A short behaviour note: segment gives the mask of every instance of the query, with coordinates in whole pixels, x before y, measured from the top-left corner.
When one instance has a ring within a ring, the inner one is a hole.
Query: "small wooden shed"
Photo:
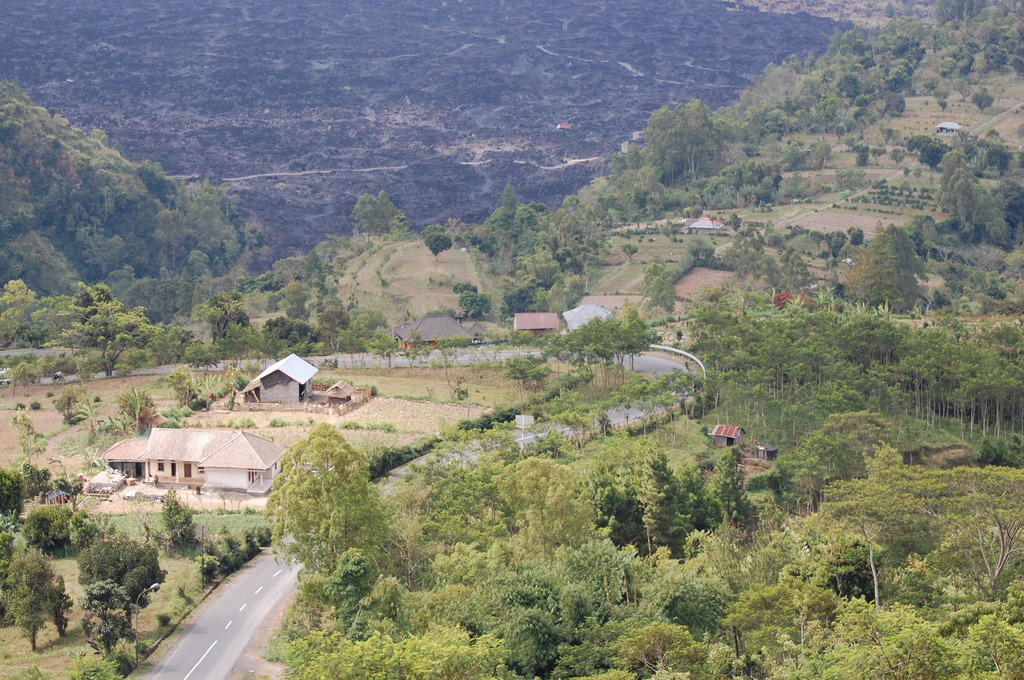
[[[778,456],[778,446],[771,444],[759,444],[756,448],[756,454],[759,459],[767,461],[774,461]]]
[[[714,441],[714,445],[720,447],[739,446],[743,446],[743,437],[746,431],[741,427],[728,425],[718,424],[711,430],[710,435]]]

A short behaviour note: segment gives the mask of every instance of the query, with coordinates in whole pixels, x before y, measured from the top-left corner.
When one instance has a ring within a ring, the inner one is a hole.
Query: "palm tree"
[[[128,432],[133,430],[138,433],[150,426],[158,414],[151,395],[147,392],[131,387],[117,396],[118,410],[116,419],[122,430]]]
[[[77,420],[86,422],[89,430],[88,443],[91,444],[95,441],[96,433],[97,420],[99,412],[99,406],[92,400],[86,399],[73,414]]]

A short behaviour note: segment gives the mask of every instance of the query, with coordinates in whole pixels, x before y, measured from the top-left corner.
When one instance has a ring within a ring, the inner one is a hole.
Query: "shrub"
[[[69,547],[71,540],[71,509],[64,506],[52,505],[45,505],[33,509],[28,513],[22,529],[22,533],[27,543],[38,548],[45,553],[52,555],[55,551]]]
[[[163,628],[169,625],[171,620],[171,615],[167,613],[158,613],[156,616],[156,620],[159,627]]]
[[[253,419],[248,417],[244,417],[239,420],[237,424],[237,428],[242,429],[246,428],[253,429],[257,427]]]
[[[220,563],[218,558],[211,554],[202,554],[198,556],[197,561],[204,584],[210,582],[217,574],[220,570]]]
[[[279,418],[273,418],[269,423],[269,427],[274,428],[278,428],[287,426],[287,421]]]

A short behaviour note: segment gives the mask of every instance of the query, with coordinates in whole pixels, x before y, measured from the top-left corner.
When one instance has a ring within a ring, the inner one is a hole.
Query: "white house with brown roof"
[[[156,428],[151,430],[148,440],[125,440],[113,446],[102,455],[108,466],[137,478],[152,478],[154,483],[179,484],[225,490],[245,491],[249,493],[267,493],[280,469],[280,460],[286,448],[279,444],[246,432],[225,430],[171,429]]]
[[[248,384],[242,391],[244,401],[255,403],[302,403],[312,396],[312,377],[318,372],[317,368],[294,354],[287,357],[269,366]]]

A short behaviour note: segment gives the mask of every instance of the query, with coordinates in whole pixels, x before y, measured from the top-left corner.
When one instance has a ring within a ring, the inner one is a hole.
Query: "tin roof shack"
[[[745,431],[742,427],[718,424],[712,430],[709,434],[713,439],[714,445],[718,447],[743,446],[743,438]]]
[[[293,353],[268,367],[247,385],[242,391],[244,401],[256,403],[304,403],[312,394],[312,378],[319,370]]]
[[[777,459],[778,455],[778,446],[770,444],[759,444],[756,448],[756,454],[758,459],[766,461],[773,461]]]
[[[960,124],[955,122],[947,121],[939,124],[936,129],[936,134],[941,135],[954,135],[961,131],[964,127]]]
[[[565,320],[568,331],[574,331],[594,319],[606,320],[613,317],[613,312],[602,306],[593,304],[584,304],[572,309],[562,312],[562,316]]]

